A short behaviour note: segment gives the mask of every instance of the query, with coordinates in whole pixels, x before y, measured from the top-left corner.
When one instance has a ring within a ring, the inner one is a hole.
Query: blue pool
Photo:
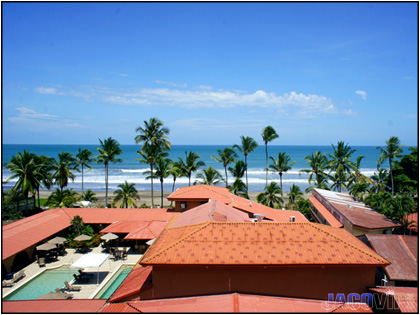
[[[114,292],[124,280],[126,278],[133,268],[133,266],[123,266],[118,270],[101,290],[95,296],[95,298],[100,299],[108,299]]]
[[[40,274],[21,287],[6,296],[3,300],[34,300],[38,297],[51,291],[53,291],[57,288],[64,288],[64,280],[69,282],[73,279],[72,275],[75,271],[67,267],[61,267],[56,269],[46,270]]]

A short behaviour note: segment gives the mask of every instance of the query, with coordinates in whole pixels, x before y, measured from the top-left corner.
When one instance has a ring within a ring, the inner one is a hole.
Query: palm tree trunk
[[[105,166],[105,175],[106,191],[106,196],[105,196],[106,198],[105,203],[106,201],[105,208],[108,208],[107,198],[108,196],[108,168],[106,163]]]
[[[151,168],[151,198],[152,208],[154,208],[154,198],[153,183],[153,164],[150,164]]]
[[[245,165],[246,169],[245,167],[246,177],[246,187],[248,193],[248,183],[247,168],[248,168],[247,163],[247,155],[245,155]]]
[[[225,170],[226,182],[226,188],[228,185],[228,179],[227,170],[227,166],[225,166]]]
[[[279,173],[280,181],[280,186],[282,195],[283,195],[282,184],[282,173]]]
[[[161,179],[161,208],[163,208],[163,179]]]
[[[188,178],[189,176],[189,186],[191,186],[191,174],[189,174]]]
[[[265,143],[266,151],[266,188],[268,185],[268,150],[267,143]]]
[[[82,195],[83,197],[84,189],[84,167],[82,163]]]
[[[37,189],[38,201],[38,206],[40,209],[40,190],[38,185]]]
[[[174,192],[176,177],[177,176],[174,176],[173,187],[172,188],[172,192]],[[174,201],[171,201],[170,206],[172,209],[173,202]]]
[[[392,168],[392,162],[390,158],[389,160],[390,168],[391,184],[392,192],[392,196],[394,196],[394,185],[393,181]]]

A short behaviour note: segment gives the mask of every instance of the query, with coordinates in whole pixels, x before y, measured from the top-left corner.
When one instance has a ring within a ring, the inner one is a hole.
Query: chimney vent
[[[295,222],[295,216],[290,216],[290,222]]]

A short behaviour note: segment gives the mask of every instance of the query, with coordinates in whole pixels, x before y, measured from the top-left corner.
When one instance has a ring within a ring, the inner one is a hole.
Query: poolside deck
[[[94,273],[94,276],[89,283],[76,283],[73,285],[81,286],[81,290],[69,292],[74,295],[73,299],[91,299],[114,274],[119,269],[121,265],[134,265],[143,255],[136,253],[129,251],[126,260],[115,260],[107,259],[99,269],[100,277],[100,281],[99,285],[96,284],[98,268],[87,269],[84,271]],[[45,267],[39,267],[38,263],[34,262],[24,268],[26,276],[15,284],[13,287],[2,287],[2,296],[3,297],[10,292],[15,290],[29,281],[45,269],[56,268],[65,265],[70,265],[78,260],[78,259],[84,255],[80,253],[75,253],[75,249],[66,249],[68,253],[64,256],[59,256],[59,260],[55,262],[47,263]],[[90,253],[102,253],[102,248],[99,246],[91,250]],[[64,282],[60,288],[61,289],[65,287]],[[69,283],[72,284],[74,280]],[[56,288],[52,288],[53,291]],[[107,273],[105,277],[103,276]]]

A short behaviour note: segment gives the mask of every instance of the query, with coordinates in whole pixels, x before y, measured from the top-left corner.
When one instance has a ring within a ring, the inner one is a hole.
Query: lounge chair
[[[81,290],[81,286],[74,286],[69,284],[68,281],[64,281],[65,286],[68,291],[79,291]]]
[[[22,278],[26,276],[25,272],[24,274],[24,269],[23,269],[18,272],[19,273],[14,274],[12,281],[14,283],[18,281]]]
[[[38,259],[38,263],[40,267],[46,266],[45,262],[45,258],[41,257]]]
[[[2,287],[11,287],[15,284],[11,281],[13,280],[3,280],[2,283]]]

